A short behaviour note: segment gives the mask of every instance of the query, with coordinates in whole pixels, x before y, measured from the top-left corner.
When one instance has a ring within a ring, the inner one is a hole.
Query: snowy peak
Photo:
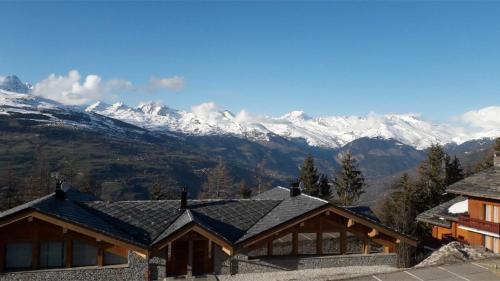
[[[101,111],[102,111],[109,107],[110,105],[101,101],[98,101],[93,104],[92,104],[85,109],[86,112]]]
[[[26,94],[30,92],[32,87],[30,84],[26,83],[22,83],[20,79],[15,75],[4,76],[0,76],[0,89],[6,91],[18,93],[22,93]]]

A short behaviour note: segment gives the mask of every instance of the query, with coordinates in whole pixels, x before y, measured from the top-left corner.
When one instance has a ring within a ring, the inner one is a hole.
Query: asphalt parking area
[[[447,265],[406,270],[393,273],[380,274],[376,274],[359,278],[349,279],[355,281],[432,281],[496,281],[500,280],[500,277],[491,271],[486,267],[476,263],[471,263],[469,264],[463,264]]]

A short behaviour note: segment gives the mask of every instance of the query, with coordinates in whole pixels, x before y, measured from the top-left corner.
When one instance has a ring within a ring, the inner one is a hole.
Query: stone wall
[[[71,281],[81,281],[96,280],[117,281],[130,280],[132,281],[147,280],[148,272],[148,263],[146,259],[133,252],[129,252],[129,263],[126,265],[122,265],[99,267],[65,268],[61,269],[53,269],[30,271],[3,273],[0,274],[0,281],[36,281],[40,280]]]
[[[250,273],[257,272],[284,271],[317,268],[323,268],[349,266],[389,265],[396,267],[397,261],[396,253],[379,253],[366,255],[362,254],[341,255],[323,256],[284,256],[264,257],[256,259],[249,259],[244,255],[237,255],[230,259],[227,255],[224,259],[220,259],[221,261],[218,274]]]

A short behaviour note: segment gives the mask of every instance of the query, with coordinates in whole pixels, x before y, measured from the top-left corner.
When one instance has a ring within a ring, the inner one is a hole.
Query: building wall
[[[22,272],[4,273],[0,273],[0,281],[36,281],[40,280],[71,281],[106,280],[104,281],[119,281],[128,280],[132,281],[147,280],[148,272],[148,264],[147,259],[131,251],[129,253],[129,261],[128,265],[111,266],[99,267],[71,268],[39,270]]]
[[[440,240],[443,239],[443,236],[448,234],[452,235],[453,233],[452,228],[447,228],[439,226],[433,226],[432,232],[432,236],[435,238]],[[455,238],[457,237],[453,236],[451,236]]]
[[[387,265],[396,267],[397,263],[397,257],[395,253],[363,254],[337,255],[327,256],[279,256],[263,257],[255,259],[248,259],[248,256],[241,254],[235,255],[233,258],[228,256],[217,247],[214,251],[215,273],[227,275],[227,274],[248,273],[297,270],[304,269],[325,268],[347,266],[359,266],[382,265]]]

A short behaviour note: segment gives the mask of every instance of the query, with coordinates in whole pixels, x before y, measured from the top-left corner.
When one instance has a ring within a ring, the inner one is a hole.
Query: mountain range
[[[60,169],[62,159],[70,159],[80,169],[84,169],[105,187],[104,194],[111,198],[145,198],[153,177],[161,176],[173,179],[176,183],[191,186],[193,195],[199,192],[207,170],[215,164],[217,156],[223,157],[227,161],[235,180],[243,179],[253,185],[256,166],[263,165],[269,182],[275,184],[286,184],[298,174],[298,167],[306,155],[313,154],[321,172],[331,175],[338,166],[339,155],[350,149],[356,156],[369,184],[369,189],[362,200],[372,201],[390,189],[390,182],[401,173],[413,169],[425,156],[424,149],[435,143],[441,144],[459,156],[478,159],[491,143],[491,139],[500,133],[495,131],[469,133],[461,128],[426,121],[415,114],[352,116],[311,117],[301,111],[294,111],[278,117],[253,116],[244,111],[237,113],[219,109],[212,102],[193,107],[191,111],[177,110],[155,102],[142,103],[137,107],[131,107],[121,103],[109,104],[97,102],[86,107],[68,106],[31,94],[32,86],[12,75],[0,79],[0,156],[0,162],[17,165],[21,174],[29,174],[29,166],[35,164],[37,149],[42,146],[53,170]]]

